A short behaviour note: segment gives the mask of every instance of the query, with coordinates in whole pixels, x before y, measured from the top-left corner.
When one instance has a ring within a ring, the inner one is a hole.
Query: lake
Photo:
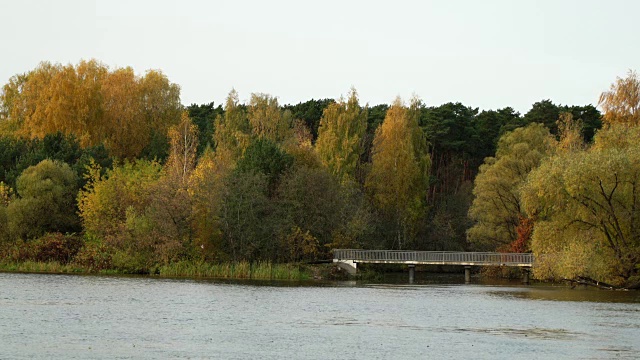
[[[0,359],[145,359],[166,358],[189,359],[397,359],[452,358],[565,359],[640,358],[640,292],[612,292],[590,289],[540,285],[523,286],[516,283],[463,285],[456,279],[425,280],[429,274],[420,274],[415,284],[408,285],[398,281],[386,283],[347,282],[244,282],[150,278],[0,273]]]

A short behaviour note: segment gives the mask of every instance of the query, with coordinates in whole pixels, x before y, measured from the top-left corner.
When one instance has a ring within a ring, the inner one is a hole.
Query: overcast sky
[[[31,70],[41,61],[77,64],[80,59],[98,59],[112,68],[130,66],[140,74],[149,69],[160,69],[174,82],[181,86],[183,104],[221,103],[233,86],[239,91],[241,100],[247,100],[252,92],[264,92],[278,97],[281,104],[328,97],[337,98],[355,85],[363,104],[390,103],[398,94],[405,99],[415,93],[431,106],[454,101],[483,109],[493,109],[511,106],[524,114],[536,100],[549,99],[556,103],[573,105],[596,104],[599,94],[629,69],[640,70],[639,26],[640,1],[512,1],[412,1],[406,0],[364,1],[332,0],[204,1],[64,0],[48,1],[0,0],[0,32],[3,36],[0,52],[0,81],[3,85],[13,75]]]

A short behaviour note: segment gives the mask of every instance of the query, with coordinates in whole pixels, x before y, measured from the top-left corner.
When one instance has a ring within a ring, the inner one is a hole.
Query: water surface
[[[116,277],[16,274],[0,273],[0,359],[114,359],[163,358],[268,359],[397,359],[452,358],[566,359],[640,358],[640,292],[614,292],[545,286],[444,284],[425,281],[413,285],[356,283],[228,282],[205,280],[177,280],[137,277]]]

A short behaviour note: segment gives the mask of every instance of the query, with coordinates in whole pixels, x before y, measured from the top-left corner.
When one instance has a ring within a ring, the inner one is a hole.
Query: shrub
[[[30,244],[32,251],[32,260],[40,262],[58,262],[64,265],[70,262],[83,246],[83,241],[81,237],[76,235],[64,235],[60,233],[48,233]]]
[[[103,270],[111,269],[113,266],[112,255],[109,247],[99,242],[87,242],[83,248],[78,252],[74,260],[74,263],[84,268],[89,272],[99,272]]]

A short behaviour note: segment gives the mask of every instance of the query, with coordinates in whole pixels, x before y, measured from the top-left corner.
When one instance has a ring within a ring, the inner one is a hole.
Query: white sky
[[[253,92],[263,92],[278,96],[281,104],[331,97],[335,99],[355,85],[364,104],[391,103],[397,94],[406,99],[415,92],[430,106],[459,101],[468,106],[492,109],[510,106],[524,114],[536,100],[549,99],[556,103],[573,105],[596,104],[599,94],[629,69],[640,70],[639,26],[640,1],[601,0],[551,1],[450,1],[373,0],[365,1],[332,0],[204,1],[121,1],[117,0],[73,1],[0,0],[0,83],[4,84],[13,75],[31,70],[41,61],[77,64],[80,59],[96,58],[111,67],[132,66],[138,74],[150,69],[159,69],[182,88],[182,102],[186,105],[193,103],[222,102],[233,86],[238,90],[243,101]]]

